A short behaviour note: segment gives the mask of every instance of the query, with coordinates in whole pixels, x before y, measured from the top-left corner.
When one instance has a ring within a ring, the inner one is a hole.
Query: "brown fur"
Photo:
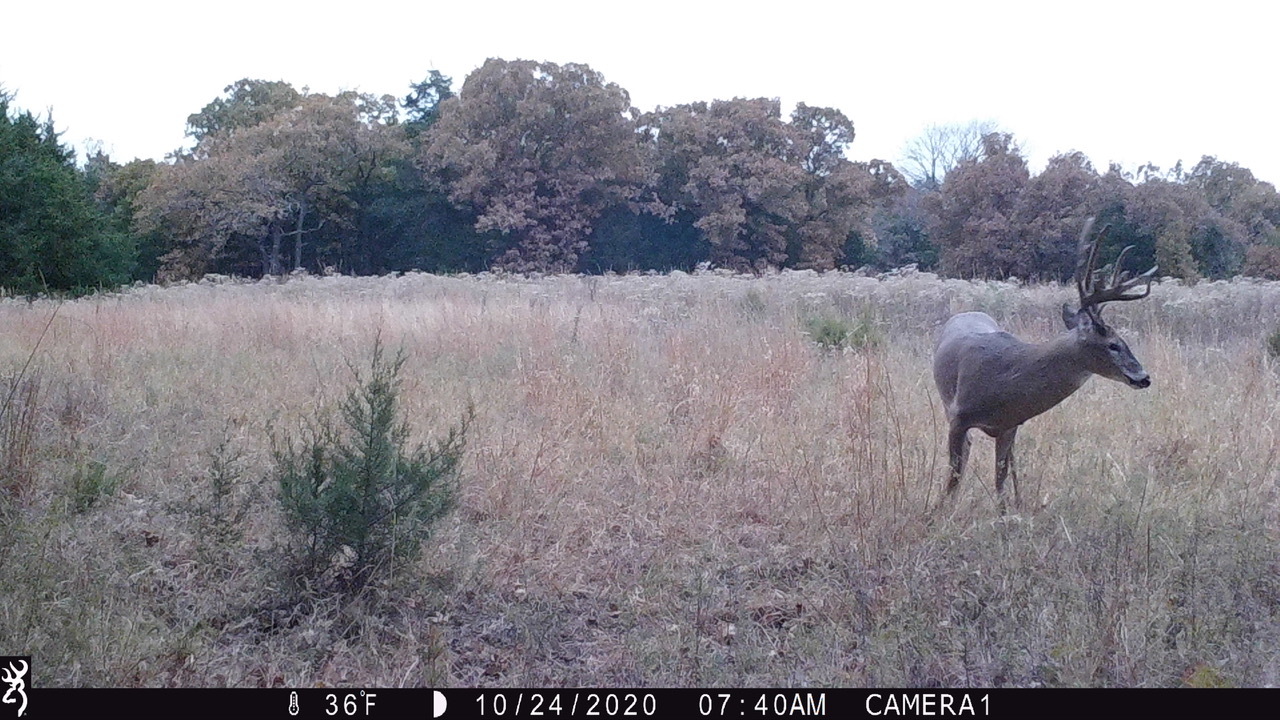
[[[1121,338],[1110,328],[1102,324],[1096,313],[1082,310],[1074,314],[1063,312],[1068,331],[1042,344],[1026,343],[1001,330],[992,317],[980,312],[957,313],[943,326],[935,349],[934,376],[949,422],[949,475],[946,488],[949,494],[955,490],[963,473],[969,450],[968,430],[976,428],[997,439],[996,489],[1002,495],[1006,475],[1013,471],[1013,449],[1019,425],[1061,403],[1095,374],[1140,388],[1150,385],[1150,378]],[[1015,501],[1018,486],[1014,472]]]

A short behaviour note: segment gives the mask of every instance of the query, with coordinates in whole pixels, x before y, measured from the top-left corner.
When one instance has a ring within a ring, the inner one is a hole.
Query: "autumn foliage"
[[[788,115],[777,98],[735,98],[638,111],[626,90],[586,65],[490,59],[468,76],[455,95],[450,79],[434,71],[402,99],[355,92],[328,95],[297,90],[284,81],[240,80],[187,120],[192,146],[161,162],[140,159],[121,166],[101,153],[87,159],[79,183],[48,184],[38,198],[0,198],[28,209],[9,212],[0,230],[0,286],[30,291],[41,273],[58,288],[116,284],[127,278],[175,280],[215,273],[262,277],[296,271],[375,274],[416,269],[431,271],[585,272],[690,269],[702,263],[751,273],[780,268],[895,267],[912,263],[953,276],[1054,280],[1071,276],[1075,235],[1088,215],[1111,225],[1109,252],[1133,244],[1128,261],[1178,277],[1280,276],[1280,195],[1244,167],[1207,156],[1191,168],[1097,169],[1078,151],[1057,155],[1040,171],[1031,167],[1015,139],[989,122],[930,127],[904,150],[901,169],[884,160],[853,162],[845,157],[855,139],[855,123],[839,109],[798,104]],[[7,219],[46,212],[31,209],[70,192],[82,217],[75,232],[95,260],[75,271],[49,245]],[[5,168],[27,167],[16,156],[41,152],[74,173],[70,152],[59,147],[51,128],[6,110],[5,132],[31,134],[29,142],[2,144]],[[6,169],[5,187],[31,186]]]
[[[443,102],[439,118],[417,158],[426,172],[439,176],[451,202],[474,209],[476,231],[496,233],[489,249],[494,264],[517,271],[571,271],[586,245],[595,220],[607,206],[635,198],[646,179],[647,169],[627,92],[585,65],[490,60],[468,77],[459,96]]]

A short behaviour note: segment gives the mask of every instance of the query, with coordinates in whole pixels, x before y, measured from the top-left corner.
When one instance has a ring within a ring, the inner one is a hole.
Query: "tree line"
[[[1189,279],[1242,273],[1280,279],[1280,194],[1240,165],[1206,157],[1193,167],[1096,170],[1080,152],[1058,155],[1034,176],[1013,137],[988,124],[932,127],[909,145],[900,169],[887,161],[851,162],[844,154],[854,139],[854,123],[838,109],[800,104],[785,118],[778,99],[714,100],[639,112],[626,91],[586,65],[492,59],[469,75],[455,94],[451,79],[433,71],[402,98],[351,92],[330,95],[300,91],[283,81],[240,80],[187,120],[192,146],[165,159],[117,163],[99,150],[78,166],[48,120],[11,108],[11,96],[0,90],[0,285],[15,293],[108,287],[133,280],[179,280],[215,273],[263,277],[298,270],[374,274],[415,269],[429,271],[585,272],[691,269],[702,263],[753,273],[775,268],[896,267],[912,263],[953,276],[1066,279],[1073,271],[1075,235],[1087,215],[1112,225],[1109,243],[1134,246],[1133,265],[1160,264],[1162,273]]]

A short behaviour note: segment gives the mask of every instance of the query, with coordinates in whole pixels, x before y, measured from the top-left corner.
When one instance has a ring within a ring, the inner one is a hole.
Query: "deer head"
[[[1158,268],[1154,267],[1135,277],[1121,270],[1123,260],[1133,246],[1125,247],[1111,266],[1095,271],[1098,249],[1111,226],[1105,226],[1091,241],[1089,237],[1094,223],[1094,218],[1089,218],[1083,227],[1078,244],[1075,280],[1080,300],[1080,309],[1073,312],[1068,305],[1063,305],[1063,319],[1068,329],[1073,330],[1089,370],[1098,375],[1139,388],[1150,386],[1150,378],[1121,337],[1103,321],[1101,314],[1102,305],[1108,302],[1139,300],[1149,295],[1152,279]],[[1133,291],[1135,287],[1144,283],[1142,290]],[[1105,279],[1101,286],[1097,283],[1104,275]]]

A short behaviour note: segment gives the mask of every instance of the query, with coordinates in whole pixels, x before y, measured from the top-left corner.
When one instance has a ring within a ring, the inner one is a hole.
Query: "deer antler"
[[[1078,256],[1075,277],[1082,310],[1092,310],[1095,316],[1100,310],[1102,304],[1107,302],[1136,300],[1148,297],[1153,276],[1157,271],[1158,265],[1135,277],[1121,270],[1123,260],[1134,245],[1129,245],[1123,249],[1110,269],[1110,273],[1103,288],[1096,288],[1097,275],[1106,273],[1108,267],[1100,271],[1095,270],[1097,254],[1102,241],[1110,229],[1110,225],[1105,226],[1090,242],[1089,235],[1095,221],[1091,216],[1086,222],[1082,230],[1078,245]],[[1130,294],[1129,291],[1145,281],[1145,287],[1139,292]]]

